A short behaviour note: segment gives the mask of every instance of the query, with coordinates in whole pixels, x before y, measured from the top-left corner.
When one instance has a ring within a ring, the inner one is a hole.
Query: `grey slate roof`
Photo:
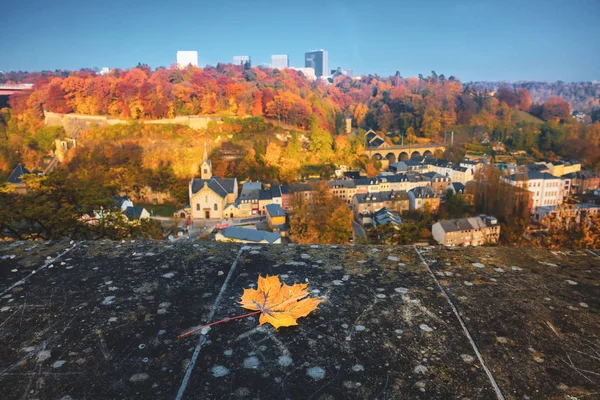
[[[431,158],[427,158],[425,161],[427,164],[436,166],[441,167],[451,168],[453,165],[453,163],[449,161],[442,159]]]
[[[354,182],[356,186],[360,186],[377,185],[379,184],[378,178],[361,178],[357,179],[354,179]]]
[[[465,187],[465,185],[459,182],[453,182],[452,185],[456,193],[464,193]]]
[[[398,162],[390,164],[389,167],[389,169],[395,170],[397,172],[406,172],[408,169],[407,163],[403,161],[398,161]]]
[[[428,181],[430,180],[422,175],[423,174],[418,173],[412,172],[406,175],[409,181],[412,182],[423,182]]]
[[[242,192],[247,191],[261,190],[262,188],[262,183],[257,181],[258,182],[244,182],[242,186]]]
[[[356,179],[360,178],[360,171],[348,171],[344,173],[345,178]]]
[[[395,201],[408,200],[408,196],[406,191],[382,191],[384,192],[366,193],[356,194],[354,197],[359,204],[370,203],[374,203],[388,201]]]
[[[555,179],[561,179],[547,172],[543,172],[528,170],[527,173],[527,180],[542,179],[548,180]],[[510,180],[514,181],[518,181],[523,180],[524,174],[522,173],[518,173],[520,174],[512,174],[507,177]]]
[[[452,232],[469,230],[478,229],[482,229],[493,225],[488,223],[488,222],[480,217],[470,217],[466,218],[447,220],[443,220],[439,221],[440,225],[441,225],[445,232]]]
[[[355,188],[356,184],[354,180],[348,180],[350,179],[343,180],[339,179],[341,180],[333,180],[329,181],[329,185],[333,188]]]
[[[124,213],[129,220],[139,220],[144,210],[144,207],[138,206],[129,206],[124,212]]]
[[[259,230],[249,229],[233,226],[221,230],[221,234],[226,237],[233,239],[250,241],[258,243],[265,239],[268,243],[273,243],[277,240],[281,238],[281,234],[274,232],[270,232]]]
[[[260,190],[259,193],[259,200],[269,200],[273,198],[273,195],[271,190]]]
[[[18,164],[13,171],[9,177],[6,183],[17,184],[23,183],[22,179],[21,181],[21,176],[25,174],[30,174],[31,172],[20,164]]]
[[[292,193],[301,192],[312,191],[314,187],[313,185],[306,183],[296,183],[298,184],[293,184],[290,189]]]
[[[367,142],[369,142],[373,140],[375,138],[379,136],[372,130],[369,130],[366,134],[366,138]]]
[[[591,171],[585,170],[580,170],[582,171],[578,171],[567,174],[562,176],[562,178],[575,179],[590,179],[595,178],[599,175]]]
[[[115,205],[117,208],[121,208],[123,203],[126,201],[128,201],[130,199],[126,196],[120,196],[116,195],[115,197],[114,195],[114,201]]]
[[[447,179],[447,177],[436,172],[432,171],[424,173],[420,174],[430,180],[439,179]]]
[[[405,174],[396,174],[394,175],[389,175],[383,176],[381,175],[376,178],[381,182],[397,183],[409,180]]]
[[[376,226],[390,224],[397,227],[402,224],[402,220],[397,212],[389,210],[384,206],[383,208],[374,212],[372,216],[373,221]]]
[[[547,170],[548,168],[548,166],[544,164],[529,164],[526,166],[529,171],[540,171]]]
[[[279,216],[283,216],[287,215],[285,213],[279,204],[268,204],[265,208],[271,217]]]
[[[412,192],[416,198],[431,198],[436,197],[436,195],[432,189],[428,186],[420,186],[422,187],[417,187],[410,190],[409,192]]]
[[[382,139],[378,137],[377,137],[368,144],[372,147],[378,147],[382,145],[382,144],[386,142]]]
[[[212,177],[208,180],[198,179],[193,179],[192,184],[192,194],[196,193],[204,187],[204,183],[207,182],[208,187],[221,197],[224,198],[229,194],[234,192],[235,178],[226,178]]]

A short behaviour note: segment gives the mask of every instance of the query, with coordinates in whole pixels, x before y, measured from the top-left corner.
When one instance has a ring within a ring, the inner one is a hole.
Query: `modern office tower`
[[[309,67],[314,69],[317,77],[319,78],[325,75],[328,75],[328,52],[322,49],[305,53],[305,67]]]
[[[271,58],[271,68],[276,69],[282,69],[289,68],[289,60],[288,55],[272,55]]]
[[[184,68],[190,65],[197,67],[198,65],[198,55],[197,51],[177,51],[177,64],[179,69]]]
[[[249,66],[251,65],[251,61],[250,56],[234,56],[233,59],[233,64],[235,65],[239,65],[244,66],[247,62]]]

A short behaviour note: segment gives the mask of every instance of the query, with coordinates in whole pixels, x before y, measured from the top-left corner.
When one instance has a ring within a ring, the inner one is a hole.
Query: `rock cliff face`
[[[599,285],[600,259],[594,253],[501,248],[469,248],[459,249],[358,246],[245,246],[199,242],[164,243],[141,241],[121,243],[104,241],[72,243],[17,242],[0,244],[0,386],[3,399],[32,398],[167,398],[241,398],[386,399],[407,398],[440,399],[455,398],[490,399],[499,397],[538,399],[595,396],[600,390],[600,294]],[[208,322],[245,313],[238,302],[244,288],[255,286],[258,275],[278,275],[285,283],[307,282],[312,295],[324,299],[316,311],[298,321],[298,326],[276,330],[252,317],[216,325],[206,332],[177,340],[179,333]]]

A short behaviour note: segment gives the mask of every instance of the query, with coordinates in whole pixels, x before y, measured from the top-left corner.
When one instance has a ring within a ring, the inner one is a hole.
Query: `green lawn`
[[[528,113],[523,111],[517,110],[513,115],[513,120],[516,122],[522,122],[520,121],[535,123],[542,123],[544,122],[540,119]]]
[[[136,205],[144,207],[151,215],[156,216],[169,217],[173,217],[174,212],[181,208],[174,205],[166,204],[159,205],[138,203]]]

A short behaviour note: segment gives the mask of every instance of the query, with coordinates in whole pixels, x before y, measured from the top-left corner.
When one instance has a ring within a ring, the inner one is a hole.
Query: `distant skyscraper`
[[[233,64],[236,65],[240,65],[244,66],[247,62],[248,63],[250,67],[251,63],[251,61],[250,56],[234,56],[233,59]]]
[[[271,58],[271,68],[276,69],[282,69],[289,68],[289,62],[288,55],[272,55]]]
[[[328,52],[323,49],[305,53],[305,67],[309,67],[314,69],[315,73],[318,78],[328,74]]]
[[[177,60],[178,68],[185,68],[190,65],[197,67],[198,65],[198,55],[197,51],[177,51]]]

